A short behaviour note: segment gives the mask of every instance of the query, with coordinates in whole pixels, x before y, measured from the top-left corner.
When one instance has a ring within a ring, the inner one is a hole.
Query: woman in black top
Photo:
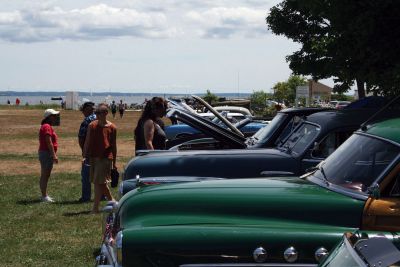
[[[136,128],[134,132],[135,140],[135,150],[144,150],[165,149],[165,145],[166,137],[161,119],[166,113],[167,107],[167,102],[163,98],[159,97],[154,97],[146,103],[144,110],[139,120]]]

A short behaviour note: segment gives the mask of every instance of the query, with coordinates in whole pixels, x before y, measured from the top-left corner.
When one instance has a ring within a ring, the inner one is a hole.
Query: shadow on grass
[[[85,202],[81,202],[78,200],[67,200],[63,201],[57,201],[53,204],[62,205],[67,205],[74,204],[72,205],[79,204],[83,204],[88,203],[91,201]]]
[[[63,213],[63,216],[70,217],[78,216],[83,215],[91,215],[91,211],[90,210],[86,210],[86,211],[73,212],[69,212]]]
[[[95,259],[100,253],[101,249],[99,248],[97,248],[93,250],[93,254],[92,254]]]
[[[16,202],[16,204],[21,205],[25,205],[36,204],[41,203],[43,202],[39,199],[28,199],[24,200],[20,200]]]

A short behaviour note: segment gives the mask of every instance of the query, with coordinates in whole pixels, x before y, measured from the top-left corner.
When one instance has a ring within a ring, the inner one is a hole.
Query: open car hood
[[[167,114],[167,117],[175,119],[184,123],[198,130],[219,141],[228,145],[233,148],[246,148],[247,146],[245,143],[246,138],[236,133],[218,125],[196,114],[181,108],[170,108]]]

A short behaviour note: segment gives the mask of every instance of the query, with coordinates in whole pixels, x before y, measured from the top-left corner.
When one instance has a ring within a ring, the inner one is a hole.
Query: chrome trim
[[[253,253],[253,258],[257,263],[261,263],[266,261],[268,256],[267,252],[266,251],[263,247],[259,247],[255,249]]]
[[[119,186],[118,189],[118,195],[120,199],[123,197],[123,193],[124,181],[121,181]]]
[[[287,248],[284,252],[284,258],[287,262],[292,263],[296,261],[297,261],[298,257],[298,253],[296,249],[294,247],[291,247]]]
[[[352,258],[356,261],[359,266],[367,266],[364,261],[360,258],[360,256],[350,243],[348,239],[346,238],[342,238],[344,239],[344,243],[347,250]]]
[[[179,265],[179,267],[232,267],[230,266],[239,267],[317,267],[317,264],[305,264],[297,263],[299,264],[279,263],[260,263],[262,264],[256,263],[216,263],[214,264],[210,263],[206,263],[204,264],[187,264]]]
[[[329,254],[328,250],[323,247],[321,247],[315,251],[315,258],[317,262],[320,262],[328,256]]]
[[[96,266],[101,267],[123,267],[117,263],[116,256],[111,246],[106,244],[102,244],[100,254],[98,257],[104,256],[107,262],[107,265],[99,265],[97,261]]]
[[[119,231],[116,236],[115,239],[115,251],[114,251],[116,258],[116,262],[118,266],[121,266],[122,262],[122,258],[118,260],[118,251],[121,250],[122,250],[122,245],[123,235],[122,231]],[[120,260],[121,260],[121,262],[119,261]],[[122,251],[121,252],[122,254]]]

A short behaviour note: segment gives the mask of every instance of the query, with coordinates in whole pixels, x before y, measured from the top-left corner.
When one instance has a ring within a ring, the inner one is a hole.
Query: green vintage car
[[[352,232],[359,228],[363,230],[400,231],[400,119],[397,118],[369,125],[358,131],[315,169],[300,177],[291,177],[221,180],[149,186],[138,188],[128,193],[117,203],[111,204],[106,208],[110,213],[107,217],[104,234],[104,238],[98,263],[113,266],[197,266],[263,266],[286,266],[290,264],[300,264],[304,266],[315,264],[329,253],[345,232]]]

